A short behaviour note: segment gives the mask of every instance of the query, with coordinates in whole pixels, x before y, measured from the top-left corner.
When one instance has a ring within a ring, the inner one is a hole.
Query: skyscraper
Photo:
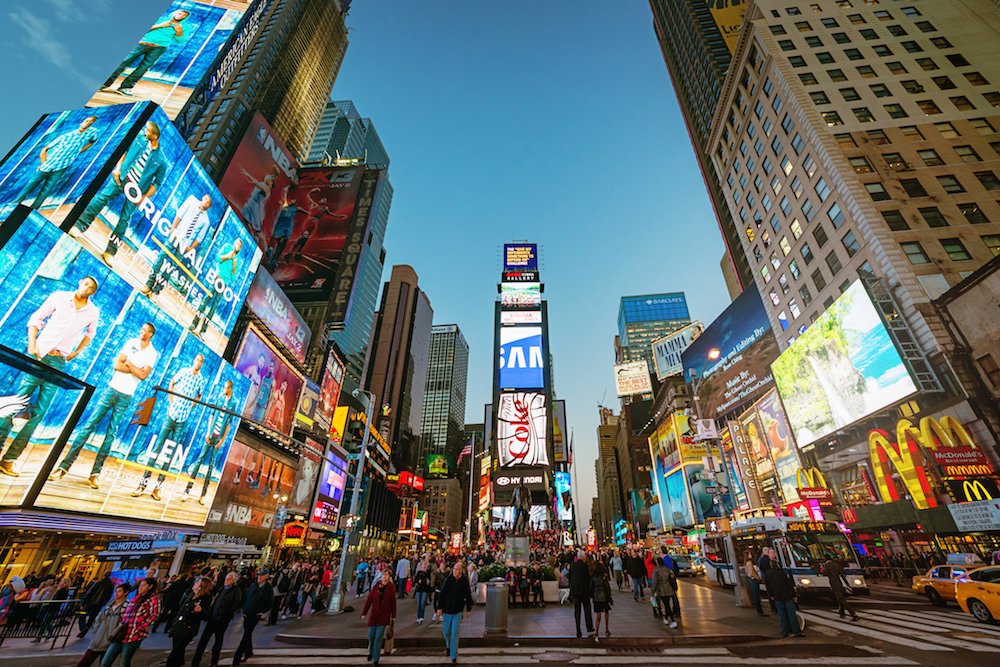
[[[654,27],[675,91],[727,250],[723,262],[732,265],[732,271],[725,274],[730,293],[741,291],[742,287],[753,282],[752,273],[739,243],[739,230],[725,201],[717,174],[712,168],[707,149],[712,120],[729,67],[746,4],[740,0],[730,2],[699,0],[650,0]]]
[[[300,162],[304,161],[325,109],[348,43],[345,19],[346,7],[337,0],[255,0],[243,21],[249,21],[261,7],[266,7],[260,16],[258,28],[230,49],[229,61],[222,63],[217,71],[200,82],[175,122],[208,172],[216,181],[220,179],[255,110],[260,111]]]
[[[418,462],[420,429],[427,375],[433,313],[429,299],[419,287],[417,274],[410,266],[397,265],[392,268],[389,282],[385,284],[373,334],[365,388],[372,392],[375,398],[375,426],[392,448],[391,460],[397,471],[415,471]]]
[[[367,242],[360,259],[354,289],[354,303],[343,329],[331,333],[331,338],[343,355],[347,367],[345,388],[348,392],[360,383],[373,322],[372,315],[376,307],[386,253],[383,244],[393,197],[393,189],[388,173],[390,159],[371,119],[362,118],[352,101],[335,101],[327,104],[307,159],[311,163],[323,163],[327,158],[356,159],[373,169],[380,169],[381,173],[375,194]]]
[[[450,465],[454,465],[463,446],[463,433],[466,399],[469,347],[459,327],[455,324],[435,325],[431,331],[431,339],[421,429],[421,444],[418,465],[423,466],[426,477],[434,474],[425,463],[430,455],[444,454]],[[447,475],[454,476],[455,470],[450,468]]]
[[[618,345],[621,361],[646,360],[649,366],[650,372],[654,372],[651,345],[653,341],[686,325],[691,322],[684,292],[629,296],[621,297],[618,319]]]

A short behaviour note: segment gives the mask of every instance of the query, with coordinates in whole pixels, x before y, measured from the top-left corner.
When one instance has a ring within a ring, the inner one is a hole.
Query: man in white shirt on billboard
[[[208,214],[213,202],[210,195],[206,194],[199,199],[193,195],[188,196],[176,212],[173,223],[158,257],[153,264],[145,285],[139,290],[144,294],[153,298],[161,292],[175,266],[180,263],[190,269],[195,262],[195,252],[205,241],[213,224]],[[174,251],[174,258],[168,253],[168,249]]]

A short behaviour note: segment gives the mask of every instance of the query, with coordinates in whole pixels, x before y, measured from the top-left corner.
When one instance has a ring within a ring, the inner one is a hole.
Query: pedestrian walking
[[[86,589],[82,597],[81,606],[84,613],[80,615],[78,620],[80,631],[78,637],[84,637],[96,620],[96,618],[113,596],[114,592],[114,583],[109,572],[102,579],[93,581]]]
[[[395,586],[392,581],[392,574],[388,568],[383,568],[379,581],[371,587],[361,615],[362,620],[367,619],[369,631],[369,660],[377,665],[381,655],[382,646],[387,630],[393,626],[396,613],[396,601],[397,597]]]
[[[156,578],[148,577],[139,581],[136,597],[126,608],[122,618],[122,624],[111,638],[110,643],[101,663],[101,667],[112,667],[120,655],[122,667],[131,667],[132,658],[138,650],[143,640],[148,636],[150,628],[160,612],[160,604],[157,592]]]
[[[416,621],[418,625],[423,623],[430,585],[429,564],[427,561],[421,561],[418,566],[413,576],[413,590],[415,599],[417,606],[417,616]]]
[[[211,665],[218,665],[225,633],[237,611],[241,608],[243,597],[242,591],[238,584],[239,576],[236,572],[230,572],[226,575],[222,588],[215,597],[209,614],[189,667],[200,667],[201,659],[210,640],[214,639],[211,656]]]
[[[609,614],[613,601],[608,570],[604,564],[598,564],[591,579],[591,594],[593,601],[593,610],[596,617],[595,624],[595,641],[599,640],[602,617],[604,621],[606,639],[611,636]]]
[[[273,589],[268,580],[270,575],[268,569],[264,568],[257,572],[257,580],[249,586],[243,598],[243,636],[233,658],[233,666],[237,667],[240,663],[253,657],[252,635],[263,614],[273,607]]]
[[[570,587],[570,598],[574,605],[574,614],[577,638],[582,637],[580,622],[581,610],[583,611],[588,637],[594,634],[591,601],[591,589],[590,582],[592,574],[592,570],[584,559],[584,553],[581,549],[577,554],[577,559],[571,564],[569,573]],[[643,565],[640,559],[639,566]]]
[[[459,633],[463,607],[466,618],[470,618],[473,602],[470,583],[466,574],[464,563],[460,559],[455,561],[451,571],[446,577],[442,585],[441,593],[438,597],[437,608],[441,613],[443,622],[443,633],[448,654],[453,664],[457,664],[459,645]]]
[[[671,599],[675,594],[675,588],[672,582],[676,581],[671,570],[667,565],[665,560],[661,558],[655,563],[652,580],[652,595],[654,596],[660,612],[663,624],[675,629],[678,625],[672,609]]]
[[[360,597],[365,592],[369,567],[369,563],[362,559],[357,566],[356,571],[356,578],[357,582],[356,591],[357,596]]]
[[[627,571],[632,582],[633,594],[635,602],[645,601],[644,582],[646,575],[646,570],[644,562],[639,556],[637,551],[633,550],[629,557],[627,564]]]
[[[78,663],[76,667],[89,667],[96,661],[101,660],[111,643],[111,639],[120,628],[128,601],[127,597],[132,588],[127,584],[121,584],[114,587],[112,597],[97,614],[92,625],[93,633],[90,644]]]
[[[183,595],[180,600],[168,632],[172,642],[172,650],[167,659],[166,667],[182,667],[185,663],[185,652],[188,646],[197,635],[202,622],[208,617],[211,607],[211,594],[214,584],[209,578],[199,577]]]
[[[623,572],[623,562],[619,552],[615,552],[610,560],[611,568],[613,572],[618,591],[623,591],[624,570]]]
[[[395,571],[397,582],[397,594],[399,599],[407,597],[406,587],[409,579],[411,569],[409,560],[404,554],[398,561]]]
[[[761,584],[761,576],[760,572],[755,564],[751,550],[746,550],[744,556],[744,564],[743,569],[748,581],[751,600],[759,616],[765,616],[766,614],[762,608],[760,582]]]
[[[773,561],[770,566],[764,574],[764,581],[769,595],[774,603],[779,619],[782,637],[794,636],[803,637],[795,611],[795,588],[793,579],[780,565],[777,561]]]
[[[858,621],[859,618],[855,611],[848,605],[847,600],[848,592],[852,592],[850,587],[845,577],[843,564],[836,557],[832,557],[823,564],[823,572],[828,578],[830,586],[838,604],[838,612],[841,619],[845,618],[845,613],[849,613],[853,621]]]

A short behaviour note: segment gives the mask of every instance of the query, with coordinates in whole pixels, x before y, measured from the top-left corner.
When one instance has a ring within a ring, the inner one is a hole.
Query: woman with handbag
[[[392,573],[389,568],[383,568],[378,582],[371,587],[361,615],[362,620],[368,619],[369,637],[369,658],[374,664],[378,665],[382,650],[382,645],[388,631],[393,625],[396,614],[396,588],[392,580]]]
[[[168,633],[172,640],[172,650],[166,661],[167,667],[182,667],[185,662],[185,651],[187,647],[198,633],[202,621],[207,618],[211,610],[211,592],[213,588],[213,582],[208,577],[198,577],[194,582],[191,588],[185,592],[180,601],[175,618]]]
[[[121,626],[111,637],[110,644],[101,663],[101,667],[112,667],[120,654],[122,667],[131,667],[131,660],[148,634],[160,611],[160,602],[157,593],[157,582],[155,578],[148,577],[139,581],[136,598],[125,608]]]
[[[93,636],[89,646],[75,667],[88,667],[104,655],[108,648],[113,634],[117,632],[122,623],[122,619],[128,602],[127,597],[132,588],[126,583],[115,586],[112,599],[98,612],[93,627]]]

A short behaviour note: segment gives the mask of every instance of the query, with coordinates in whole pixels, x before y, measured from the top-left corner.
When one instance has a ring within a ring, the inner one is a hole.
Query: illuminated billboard
[[[278,283],[285,289],[327,289],[332,281],[348,236],[349,227],[354,215],[360,186],[365,169],[361,167],[336,168],[320,167],[299,170],[298,186],[288,192],[281,202],[281,208],[269,233],[263,235],[264,263]]]
[[[504,255],[503,272],[538,271],[538,259],[537,244],[504,244],[503,251]]]
[[[322,466],[325,448],[321,443],[307,436],[304,440],[294,481],[289,493],[286,505],[289,514],[309,515],[317,480]]]
[[[661,502],[665,515],[666,529],[691,526],[695,523],[688,491],[684,469],[680,469],[666,476],[663,495],[661,495]]]
[[[499,387],[503,389],[536,389],[544,387],[544,363],[541,327],[509,327],[500,329],[499,370]]]
[[[770,454],[770,446],[766,432],[757,409],[753,407],[739,416],[738,423],[743,435],[746,457],[743,467],[755,477],[757,486],[757,498],[761,506],[781,504],[781,498],[778,489],[778,484],[774,461]]]
[[[705,418],[718,418],[744,403],[749,403],[773,384],[770,363],[778,357],[778,348],[764,306],[756,289],[748,288],[681,353],[685,379],[690,379],[693,375],[702,380],[699,392],[701,399],[701,416]]]
[[[614,370],[617,395],[623,397],[652,392],[652,386],[646,361],[640,360],[615,365]]]
[[[287,436],[291,435],[300,395],[304,384],[303,376],[286,361],[279,352],[270,345],[253,324],[249,324],[236,356],[235,367],[248,381],[249,386],[245,395],[246,401],[243,413],[244,418]]]
[[[730,53],[734,53],[739,39],[739,35],[746,9],[749,4],[748,0],[704,0],[709,6],[711,15],[723,38]]]
[[[331,344],[327,352],[320,384],[319,404],[317,409],[320,422],[329,424],[338,405],[340,394],[344,379],[345,365],[334,352]]]
[[[657,379],[663,381],[665,378],[683,373],[682,354],[702,332],[703,326],[701,322],[695,322],[672,333],[653,341],[651,345],[655,370]]]
[[[529,324],[542,324],[542,312],[537,310],[531,311],[517,311],[504,310],[500,312],[500,324],[506,326],[510,325]]]
[[[330,450],[324,459],[316,490],[316,497],[310,519],[310,525],[319,528],[337,528],[344,492],[347,484],[349,465],[335,450]]]
[[[284,208],[284,204],[295,190],[299,165],[295,158],[261,114],[257,112],[253,117],[233,156],[219,185],[220,190],[251,232],[261,248],[267,248],[269,239],[273,237],[274,226]]]
[[[425,474],[426,478],[447,478],[455,467],[451,457],[443,453],[428,453],[425,457]]]
[[[222,354],[261,259],[260,250],[162,110],[148,103],[71,111],[44,116],[0,166],[0,200],[8,213],[16,203],[27,201],[48,219],[68,230],[76,240],[180,324],[190,330],[216,352]],[[37,184],[42,154],[47,155],[46,165],[58,160],[64,150],[69,159],[58,182]],[[65,141],[66,134],[75,135],[93,117],[89,130],[100,132],[100,142],[83,151],[74,152],[77,143]]]
[[[195,89],[208,75],[235,28],[252,3],[248,0],[174,0],[166,11],[156,19],[89,101],[87,107],[97,107],[122,104],[136,99],[152,101],[163,106],[172,121],[176,117]],[[254,8],[255,14],[261,14],[268,3],[264,1]]]
[[[247,294],[246,304],[254,315],[261,320],[262,324],[281,341],[286,350],[295,358],[304,364],[311,337],[311,332],[305,320],[266,270],[259,268]]]
[[[172,320],[91,254],[34,211],[19,207],[0,227],[6,242],[0,254],[0,345],[29,354],[50,367],[97,388],[62,451],[53,448],[76,401],[72,392],[27,376],[8,378],[10,385],[0,390],[4,396],[34,399],[32,412],[25,418],[0,420],[0,443],[15,435],[4,453],[0,489],[6,503],[18,504],[46,464],[53,466],[35,501],[35,506],[189,525],[202,525],[216,492],[249,383],[196,337]],[[133,412],[145,408],[149,425],[130,424]]]
[[[773,472],[786,504],[800,501],[797,489],[796,475],[801,466],[800,461],[786,416],[776,390],[772,388],[750,410],[756,410],[762,430],[761,437],[750,438],[755,447],[766,447],[766,453],[773,463]],[[758,475],[767,474],[766,470],[759,470]],[[758,452],[761,459],[765,452]]]
[[[541,287],[540,283],[529,283],[501,283],[500,291],[502,307],[538,307],[541,303]]]
[[[520,465],[548,465],[547,444],[547,408],[545,394],[530,392],[516,392],[499,394],[496,419],[497,429],[498,459],[501,467]]]
[[[573,504],[570,473],[558,471],[554,473],[556,512],[556,517],[558,521],[572,521],[573,517]]]
[[[554,400],[555,408],[553,415],[553,451],[554,459],[557,463],[570,461],[569,442],[569,433],[565,400]]]
[[[799,447],[803,447],[915,393],[916,387],[873,303],[861,281],[855,281],[772,365],[775,381],[783,401]]]

